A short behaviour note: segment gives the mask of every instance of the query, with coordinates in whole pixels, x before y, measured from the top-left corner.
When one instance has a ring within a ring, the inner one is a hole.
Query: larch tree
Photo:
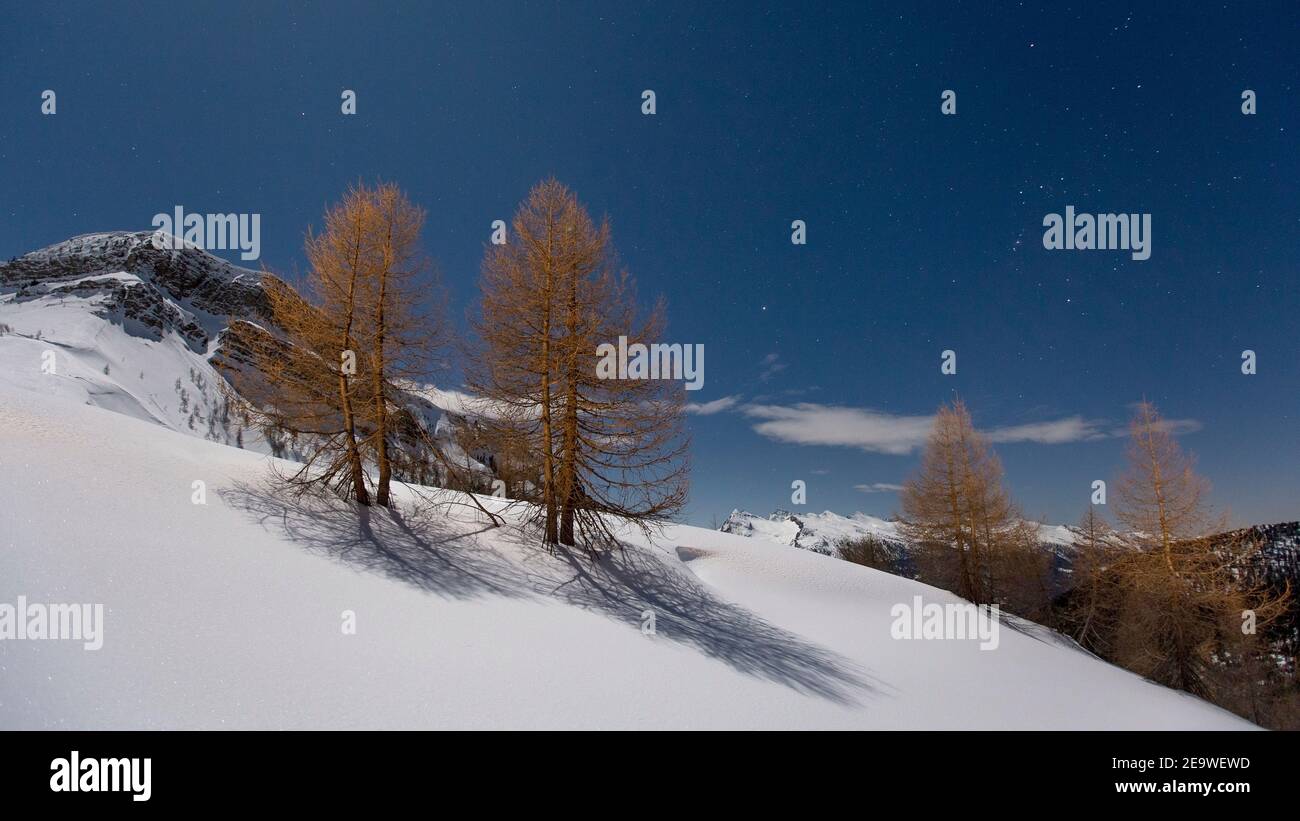
[[[399,405],[400,388],[425,374],[429,363],[446,342],[440,311],[441,291],[419,246],[424,214],[394,184],[358,185],[349,188],[341,200],[326,211],[322,231],[307,233],[305,248],[310,267],[304,282],[297,288],[270,274],[262,276],[274,330],[243,322],[231,324],[230,346],[244,360],[228,370],[238,393],[257,425],[306,448],[305,465],[290,478],[303,489],[323,483],[364,505],[390,506],[394,440],[424,437],[426,432]],[[366,465],[378,468],[373,497]]]
[[[1074,545],[1071,574],[1074,585],[1069,598],[1066,617],[1072,634],[1083,646],[1103,654],[1108,650],[1108,640],[1113,631],[1114,602],[1109,600],[1107,586],[1104,582],[1106,572],[1119,555],[1114,532],[1106,519],[1098,513],[1097,506],[1090,504],[1076,526],[1079,535]]]
[[[311,267],[299,289],[279,278],[265,273],[262,282],[277,333],[247,322],[232,323],[227,338],[239,361],[225,367],[238,396],[245,400],[244,409],[255,425],[279,438],[287,434],[308,450],[302,467],[292,475],[291,482],[304,490],[319,484],[367,506],[371,502],[358,428],[357,410],[363,385],[357,376],[357,363],[362,362],[362,302],[368,241],[368,201],[356,188],[326,212],[324,229],[318,234],[309,231],[304,248]]]
[[[1233,674],[1261,650],[1249,629],[1264,628],[1282,613],[1285,598],[1250,580],[1243,571],[1254,549],[1246,542],[1215,535],[1224,528],[1225,517],[1214,515],[1208,504],[1209,483],[1195,472],[1193,459],[1184,453],[1154,405],[1144,401],[1139,405],[1130,426],[1129,465],[1115,492],[1117,518],[1126,527],[1120,538],[1128,549],[1101,571],[1100,581],[1114,610],[1113,659],[1129,669],[1165,685],[1222,701],[1241,678]]]
[[[958,427],[971,424],[963,405],[958,401],[953,407],[942,405],[936,414],[931,432],[924,447],[918,470],[906,480],[900,495],[902,510],[900,528],[905,537],[918,548],[922,575],[972,601],[981,601],[983,597],[975,567],[978,561],[978,549],[964,499],[966,454],[962,453]]]
[[[538,505],[533,509],[542,526],[545,544],[558,544],[558,515],[554,440],[558,360],[556,349],[558,280],[573,214],[561,185],[551,182],[536,186],[512,218],[513,234],[505,244],[488,246],[481,268],[479,313],[473,326],[481,347],[471,357],[466,386],[490,409],[483,421],[493,429],[494,438],[521,442],[539,465],[541,487],[536,490]]]
[[[638,316],[634,289],[629,277],[617,269],[611,254],[590,275],[571,268],[565,286],[569,300],[560,350],[562,355],[559,452],[557,479],[560,508],[560,544],[593,546],[618,542],[610,523],[634,523],[647,532],[679,511],[686,501],[688,468],[687,439],[683,430],[685,387],[664,374],[672,373],[671,360],[685,356],[684,346],[651,347],[664,333],[664,308],[661,302],[645,317]],[[629,351],[641,345],[652,358],[656,349],[660,351],[657,370],[662,378],[639,378],[630,360],[626,379],[602,371],[601,364],[612,360],[600,354],[601,347],[614,348],[622,336]]]
[[[365,215],[365,249],[361,271],[361,303],[366,321],[367,408],[360,413],[369,430],[369,450],[375,454],[377,473],[375,503],[381,506],[390,506],[394,428],[395,392],[400,386],[425,375],[430,361],[447,341],[440,315],[435,316],[441,300],[422,300],[422,293],[438,293],[437,283],[431,279],[431,269],[419,243],[425,217],[424,210],[414,205],[395,184],[381,183],[371,187],[360,185],[353,189],[358,207]]]
[[[535,464],[541,485],[532,496],[534,518],[547,545],[593,545],[616,541],[611,519],[651,527],[679,510],[686,497],[685,437],[682,433],[683,386],[665,380],[607,379],[598,373],[599,347],[625,336],[629,344],[648,342],[662,332],[662,307],[639,319],[632,279],[618,268],[607,223],[595,224],[570,190],[553,179],[535,186],[514,217],[509,242],[487,248],[481,279],[481,308],[475,327],[482,344],[470,370],[469,388],[492,407],[496,438],[514,441],[512,460]]]
[[[1226,518],[1212,514],[1208,505],[1209,482],[1194,471],[1194,460],[1183,452],[1154,405],[1145,401],[1139,403],[1130,424],[1130,441],[1127,449],[1128,467],[1116,486],[1115,499],[1116,517],[1126,528],[1125,537],[1132,546],[1149,551],[1158,551],[1172,572],[1174,545],[1180,541],[1199,538],[1226,527]]]
[[[997,604],[1022,614],[1036,613],[1045,603],[1046,554],[1037,549],[1033,524],[1026,523],[1002,483],[1002,465],[984,435],[976,431],[964,403],[960,399],[939,408],[917,471],[907,479],[900,495],[903,534],[921,550],[918,559],[923,579],[950,589],[976,604]]]

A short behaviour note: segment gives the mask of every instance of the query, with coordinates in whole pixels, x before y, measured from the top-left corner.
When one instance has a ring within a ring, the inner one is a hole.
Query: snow
[[[737,509],[732,511],[721,529],[725,532],[768,540],[781,544],[798,547],[826,555],[838,555],[838,547],[843,541],[871,537],[896,545],[905,545],[906,541],[900,532],[897,521],[883,519],[859,512],[847,517],[830,511],[793,513],[778,509],[765,519]],[[1075,543],[1075,533],[1067,526],[1034,523],[1040,545],[1050,548],[1072,548]]]
[[[38,373],[39,343],[0,338],[0,600],[104,604],[104,647],[90,652],[74,641],[0,640],[0,729],[269,728],[974,728],[1239,729],[1251,725],[1198,699],[1159,687],[1096,659],[1040,628],[1002,629],[998,649],[981,652],[977,642],[891,640],[891,607],[918,595],[939,604],[959,601],[952,595],[905,579],[767,541],[677,525],[650,541],[629,533],[627,549],[595,565],[580,557],[550,556],[511,528],[487,529],[467,507],[415,514],[410,490],[400,489],[403,516],[375,510],[361,518],[343,503],[295,503],[276,492],[266,478],[279,461],[86,403],[98,361],[77,359],[88,347],[67,328],[59,346],[83,371],[67,379]],[[206,482],[206,505],[191,503],[195,480]],[[343,633],[344,610],[356,613],[356,635]],[[149,390],[126,393],[152,414]],[[654,634],[644,634],[646,610],[654,614]]]
[[[10,294],[0,296],[0,324],[7,325],[12,332],[0,334],[0,383],[75,400],[160,424],[173,430],[208,434],[208,419],[219,412],[221,377],[211,365],[206,353],[196,353],[172,330],[159,341],[131,333],[125,326],[98,317],[93,311],[101,297],[50,296],[19,302]],[[52,352],[54,375],[42,372],[43,357]],[[234,432],[221,430],[218,435],[221,441],[233,441]],[[191,415],[196,415],[195,427],[190,426]],[[119,273],[118,278],[137,279]]]
[[[904,546],[904,541],[898,531],[898,522],[881,519],[859,512],[847,517],[829,511],[793,513],[779,509],[764,519],[744,511],[733,510],[721,528],[722,532],[764,539],[830,556],[839,556],[839,546],[846,541],[870,536],[895,546]]]

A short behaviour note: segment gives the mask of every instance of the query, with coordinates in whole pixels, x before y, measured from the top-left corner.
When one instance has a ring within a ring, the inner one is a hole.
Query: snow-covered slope
[[[72,641],[0,640],[0,728],[505,727],[528,728],[1242,728],[1250,725],[1217,708],[1107,665],[1038,628],[1002,629],[997,650],[981,650],[974,640],[893,640],[891,608],[920,596],[928,603],[954,603],[953,595],[911,581],[781,545],[692,527],[672,527],[653,543],[630,535],[627,549],[598,563],[548,555],[510,529],[489,530],[465,507],[416,515],[404,489],[402,515],[286,499],[265,482],[273,458],[188,436],[30,383],[0,382],[0,602],[103,603],[103,648],[93,652]],[[195,481],[205,482],[207,504],[194,504]],[[355,615],[355,635],[341,629]]]

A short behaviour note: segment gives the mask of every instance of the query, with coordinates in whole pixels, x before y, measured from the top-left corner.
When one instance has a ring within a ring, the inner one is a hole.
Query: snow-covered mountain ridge
[[[897,521],[879,518],[858,512],[848,517],[829,511],[794,514],[780,508],[765,518],[735,508],[719,528],[722,532],[761,538],[831,556],[839,556],[838,546],[843,540],[873,537],[901,553],[909,549],[906,541],[900,534]],[[1038,539],[1045,549],[1068,554],[1078,534],[1069,526],[1038,524]]]
[[[294,455],[294,443],[251,429],[227,400],[229,387],[218,363],[240,361],[240,351],[227,350],[225,332],[232,322],[247,322],[272,332],[276,330],[262,283],[264,273],[236,266],[199,248],[177,242],[171,247],[156,248],[153,232],[106,232],[81,235],[0,264],[0,380],[28,389],[63,396],[217,442],[279,455]],[[471,472],[488,475],[487,469],[457,445],[455,428],[465,421],[465,412],[438,404],[439,393],[426,385],[402,391],[404,408],[428,430],[445,455]]]
[[[111,232],[81,235],[0,264],[0,289],[13,292],[16,302],[69,297],[93,300],[95,314],[106,320],[117,319],[135,323],[134,331],[159,342],[168,331],[179,333],[196,352],[206,352],[228,317],[269,320],[269,309],[258,272],[236,266],[196,248],[156,249],[151,232]]]
[[[82,235],[0,264],[0,379],[67,397],[227,444],[243,444],[243,431],[231,416],[219,389],[224,381],[212,364],[221,353],[221,335],[232,317],[266,323],[269,310],[258,272],[239,268],[196,248],[154,249],[150,232],[114,232]]]

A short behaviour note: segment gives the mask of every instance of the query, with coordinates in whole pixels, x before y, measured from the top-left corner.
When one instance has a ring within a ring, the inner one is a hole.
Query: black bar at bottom
[[[771,733],[637,734],[293,732],[0,732],[0,788],[7,808],[24,799],[40,807],[117,808],[135,812],[158,808],[232,809],[261,806],[267,799],[335,811],[344,806],[391,806],[397,800],[452,813],[467,800],[498,812],[506,805],[546,813],[616,790],[642,810],[661,803],[667,812],[702,803],[727,807],[790,798],[805,807],[886,794],[921,802],[925,808],[1016,805],[1143,804],[1197,800],[1205,807],[1236,808],[1247,802],[1290,802],[1295,794],[1296,735],[1283,733],[1122,733],[1007,732]]]

